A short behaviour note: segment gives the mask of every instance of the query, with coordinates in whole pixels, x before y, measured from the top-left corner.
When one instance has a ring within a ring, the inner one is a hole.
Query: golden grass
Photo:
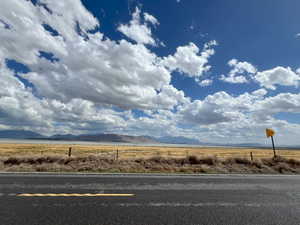
[[[189,155],[193,155],[201,157],[210,156],[215,156],[222,159],[233,157],[237,157],[250,158],[250,152],[252,152],[255,159],[268,158],[273,157],[273,151],[270,149],[259,149],[241,148],[219,147],[173,147],[151,146],[123,146],[101,145],[80,145],[58,144],[32,144],[10,143],[0,143],[0,157],[26,156],[55,155],[64,156],[62,155],[67,155],[69,147],[72,147],[72,156],[85,156],[93,154],[105,157],[115,158],[117,150],[119,151],[119,159],[146,158],[157,156],[175,158],[185,157]],[[300,160],[300,150],[289,150],[278,150],[278,154],[286,158],[291,158]]]

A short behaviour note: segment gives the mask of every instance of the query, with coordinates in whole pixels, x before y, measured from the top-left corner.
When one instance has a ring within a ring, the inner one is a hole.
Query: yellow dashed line
[[[76,193],[23,193],[21,194],[17,194],[18,197],[131,197],[135,195],[133,194],[112,194],[106,193],[108,194],[100,193],[96,194],[90,193],[82,193],[84,194]]]

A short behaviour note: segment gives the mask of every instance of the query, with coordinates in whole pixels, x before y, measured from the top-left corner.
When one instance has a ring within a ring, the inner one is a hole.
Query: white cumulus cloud
[[[140,8],[136,7],[135,11],[132,15],[132,20],[128,23],[130,24],[120,24],[118,28],[118,30],[131,39],[141,44],[147,44],[155,46],[157,44],[155,40],[152,36],[152,32],[150,27],[149,27],[147,23],[142,23],[141,20],[141,13]],[[145,12],[144,17],[145,21],[150,23],[154,25],[158,25],[159,24],[156,18],[153,16]]]
[[[213,81],[214,80],[208,79],[203,80],[198,82],[200,86],[204,87],[212,85]]]
[[[145,12],[144,14],[144,18],[146,22],[147,21],[153,24],[154,25],[159,25],[159,23],[157,19],[152,15],[150,15],[150,14]]]
[[[276,85],[287,86],[297,86],[299,85],[300,75],[291,70],[291,68],[287,67],[287,68],[279,66],[272,69],[259,72],[255,75],[255,80],[259,82],[260,85],[266,88],[274,90],[276,89]]]
[[[171,71],[176,70],[183,74],[184,74],[190,77],[199,77],[203,75],[203,73],[208,71],[212,67],[208,64],[208,60],[215,52],[213,48],[212,50],[212,46],[217,45],[216,41],[212,41],[205,44],[203,51],[199,51],[201,50],[193,43],[189,43],[189,45],[183,46],[178,47],[174,55],[171,55],[163,59],[162,64],[170,69]]]
[[[1,40],[0,51],[6,59],[12,59],[24,64],[29,67],[30,73],[19,75],[34,85],[38,95],[51,99],[56,99],[63,102],[70,102],[73,98],[86,100],[101,105],[121,107],[125,109],[138,108],[154,108],[158,107],[167,108],[173,107],[169,101],[162,101],[161,96],[165,90],[174,88],[170,85],[171,73],[160,63],[161,59],[142,44],[133,44],[125,40],[115,41],[109,39],[100,32],[90,32],[90,30],[97,30],[100,23],[87,11],[79,0],[73,1],[62,1],[58,3],[51,1],[41,0],[35,5],[29,1],[20,1],[12,0],[4,4],[0,11],[0,19],[10,25],[12,29],[1,28],[0,36]],[[41,51],[52,55],[58,60],[54,61],[41,57]],[[134,14],[135,21],[141,15],[138,9]],[[173,103],[178,104],[174,98]],[[68,10],[71,4],[72,10]],[[161,105],[156,104],[161,101]]]
[[[233,59],[228,62],[228,65],[233,68],[230,71],[227,76],[223,75],[221,75],[220,80],[230,83],[247,83],[248,81],[245,75],[251,75],[255,74],[257,70],[256,69],[253,65],[247,62],[241,62],[236,59]]]

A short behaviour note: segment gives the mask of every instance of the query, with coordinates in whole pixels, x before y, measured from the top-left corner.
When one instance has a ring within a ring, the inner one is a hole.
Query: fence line
[[[213,156],[220,158],[228,158],[232,157],[241,158],[248,158],[249,160],[253,160],[263,158],[269,158],[273,157],[272,151],[265,151],[261,152],[257,151],[256,152],[250,151],[245,151],[241,150],[240,152],[236,152],[228,151],[227,153],[225,149],[223,152],[206,151],[206,152],[200,151],[202,152],[197,152],[197,150],[193,150],[185,151],[187,150],[178,151],[180,150],[175,151],[153,150],[121,150],[97,150],[93,152],[90,151],[85,154],[82,152],[78,153],[81,155],[86,155],[95,154],[100,157],[116,159],[124,159],[147,158],[154,157],[177,158],[181,158],[190,156],[207,157]],[[283,157],[290,158],[300,158],[300,154],[293,154],[289,151],[279,151],[279,155]]]

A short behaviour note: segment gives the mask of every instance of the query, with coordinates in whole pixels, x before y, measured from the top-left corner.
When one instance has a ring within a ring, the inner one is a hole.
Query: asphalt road
[[[182,225],[189,224],[230,225],[234,224],[245,225],[253,224],[260,225],[268,224],[300,225],[300,176],[287,176],[223,175],[195,176],[165,175],[161,176],[155,175],[68,175],[43,174],[0,174],[0,225],[118,225],[153,225],[174,224]],[[129,194],[124,196],[117,194]]]

